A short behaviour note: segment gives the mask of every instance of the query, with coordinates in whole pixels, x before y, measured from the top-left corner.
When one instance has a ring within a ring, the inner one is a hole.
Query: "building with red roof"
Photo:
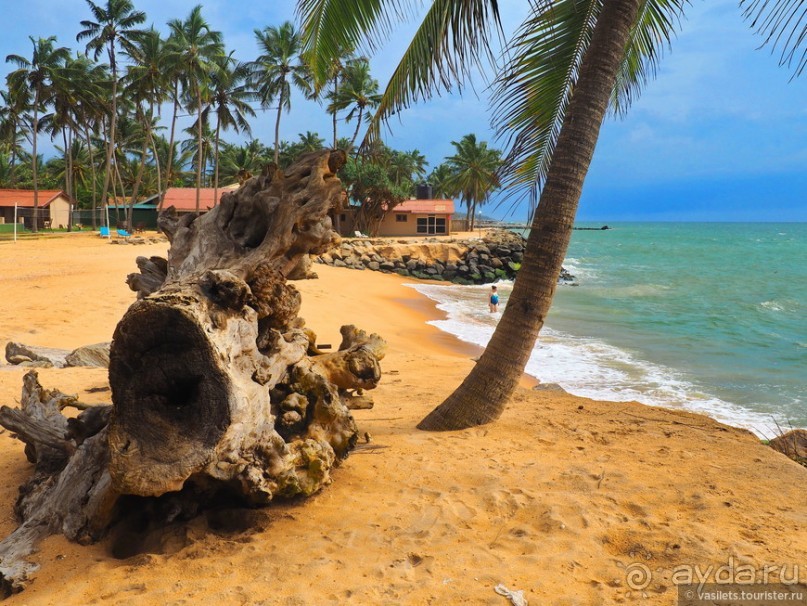
[[[167,188],[163,202],[163,209],[173,206],[179,213],[196,211],[196,187],[191,187],[183,188],[177,187]],[[214,188],[200,188],[199,193],[199,212],[205,212],[212,209],[220,200],[222,193],[238,188],[237,184],[218,188],[218,200],[215,199],[214,195],[216,191]]]
[[[60,227],[67,227],[71,210],[76,202],[62,190],[38,190],[39,228],[47,226]],[[35,195],[34,190],[18,189],[0,189],[0,223],[13,223],[15,219],[15,206],[17,210],[17,221],[24,224],[26,228],[32,228],[35,203],[34,199]]]
[[[380,223],[376,235],[382,237],[395,237],[437,235],[446,235],[450,233],[452,215],[455,213],[453,200],[443,199],[411,199],[400,203],[385,213],[384,219]],[[349,207],[341,212],[338,223],[341,235],[354,236],[354,220],[356,207]]]

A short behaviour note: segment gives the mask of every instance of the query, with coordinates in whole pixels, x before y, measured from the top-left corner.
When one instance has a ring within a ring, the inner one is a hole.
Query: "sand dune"
[[[676,585],[686,568],[783,566],[791,578],[796,565],[802,581],[807,580],[807,514],[803,500],[807,470],[762,445],[750,433],[692,414],[629,403],[600,402],[521,387],[500,422],[471,430],[441,434],[418,432],[414,425],[464,378],[476,351],[424,323],[438,312],[397,276],[317,266],[320,279],[296,284],[303,294],[303,316],[322,342],[339,344],[339,326],[350,323],[381,334],[390,342],[374,410],[355,412],[361,432],[371,436],[335,473],[333,484],[313,498],[260,509],[215,512],[157,535],[134,530],[85,548],[51,536],[35,559],[43,566],[31,587],[8,600],[9,606],[109,604],[264,604],[268,605],[373,604],[508,604],[493,590],[498,583],[522,591],[531,604],[676,604]],[[69,348],[110,339],[116,323],[133,298],[123,281],[137,255],[164,254],[167,245],[115,246],[85,234],[34,242],[0,243],[0,344],[12,339],[35,345]],[[0,532],[9,533],[15,526],[12,509],[18,486],[30,471],[19,442],[0,434]],[[40,381],[91,402],[109,401],[109,392],[87,393],[85,389],[106,386],[106,371],[82,369],[42,369]],[[0,402],[11,405],[18,399],[23,369],[0,366]]]

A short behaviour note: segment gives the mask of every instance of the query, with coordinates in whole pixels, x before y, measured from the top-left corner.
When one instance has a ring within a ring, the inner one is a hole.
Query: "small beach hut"
[[[38,229],[46,227],[67,227],[68,225],[71,208],[77,202],[61,190],[38,190],[38,197],[39,206]],[[20,189],[0,189],[0,223],[12,223],[15,219],[15,205],[17,209],[17,221],[24,224],[25,228],[29,229],[33,226],[34,190]]]

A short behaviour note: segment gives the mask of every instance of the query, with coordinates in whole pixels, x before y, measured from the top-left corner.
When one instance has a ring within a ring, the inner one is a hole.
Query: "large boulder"
[[[775,438],[769,441],[769,445],[776,450],[799,462],[807,463],[807,430],[803,429],[794,429]]]
[[[109,366],[110,342],[89,345],[78,348],[66,356],[66,365],[72,367],[102,367],[106,368]]]

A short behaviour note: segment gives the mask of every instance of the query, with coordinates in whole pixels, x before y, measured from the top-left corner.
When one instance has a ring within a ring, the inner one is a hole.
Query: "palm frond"
[[[501,179],[520,193],[528,193],[533,202],[537,200],[539,190],[545,176],[579,72],[583,57],[589,45],[595,24],[604,0],[543,0],[538,4],[534,4],[531,12],[519,29],[510,46],[511,57],[502,75],[498,78],[492,102],[495,108],[494,120],[499,136],[510,149]]]
[[[641,8],[637,21],[632,30],[624,58],[620,67],[611,100],[610,109],[616,115],[624,117],[629,107],[639,96],[644,86],[655,77],[665,47],[669,47],[672,39],[680,25],[685,5],[689,4],[689,0],[646,0]]]
[[[473,67],[481,64],[480,57],[492,58],[489,41],[492,28],[501,33],[497,0],[434,0],[384,91],[364,144],[371,144],[378,136],[380,125],[395,113],[417,101],[451,88],[454,84],[464,82]],[[298,0],[297,11],[302,20],[302,38],[306,55],[317,83],[326,80],[331,59],[339,55],[340,49],[366,46],[373,51],[391,32],[393,23],[404,18],[406,5],[399,0]]]
[[[541,0],[521,26],[510,47],[511,59],[496,84],[496,91],[493,97],[494,120],[499,136],[510,149],[502,174],[502,182],[513,189],[517,201],[527,197],[535,204],[549,167],[570,99],[574,91],[582,61],[588,46],[604,0]],[[655,74],[664,49],[668,45],[680,22],[682,11],[688,0],[644,0],[630,36],[611,97],[610,110],[617,115],[623,115],[640,94],[643,87]]]
[[[392,33],[393,17],[397,20],[404,16],[404,5],[401,0],[298,0],[296,12],[301,22],[301,39],[316,82],[320,84],[327,80],[331,59],[338,57],[344,48],[358,48],[363,45],[372,50],[378,47]]]
[[[365,145],[380,137],[380,125],[397,112],[420,100],[424,100],[443,91],[449,91],[456,85],[460,90],[474,67],[484,69],[484,63],[494,64],[490,41],[491,30],[495,29],[501,34],[497,2],[493,0],[473,0],[462,2],[451,0],[435,0],[418,29],[388,83],[364,140]]]
[[[794,77],[800,75],[807,66],[807,4],[802,0],[740,0],[740,6],[744,8],[744,16],[752,21],[752,26],[764,39],[763,46],[770,44],[773,48],[782,47],[782,53],[780,57],[780,65],[794,68]]]

